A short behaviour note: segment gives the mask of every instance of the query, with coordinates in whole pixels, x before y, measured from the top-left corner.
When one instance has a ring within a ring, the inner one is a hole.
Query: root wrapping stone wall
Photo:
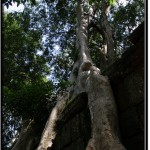
[[[144,23],[142,23],[133,33],[130,37],[131,43],[132,41],[134,45],[124,52],[121,59],[118,60],[103,72],[103,74],[108,76],[112,87],[118,108],[118,111],[120,127],[121,140],[125,147],[129,150],[144,150],[144,109],[145,105],[144,96],[144,75],[145,77],[144,70]],[[91,136],[91,124],[90,113],[87,104],[88,99],[86,93],[83,93],[67,106],[63,113],[62,119],[58,123],[58,128],[57,126],[58,134],[51,150],[85,150],[88,142]]]
[[[144,109],[145,105],[144,94],[144,78],[145,76],[144,67],[144,24],[143,22],[133,33],[130,37],[131,42],[133,42],[133,46],[126,50],[121,59],[116,62],[105,71],[104,74],[108,74],[114,94],[118,108],[121,135],[122,141],[125,146],[128,150],[144,150]]]
[[[57,127],[58,133],[56,139],[52,148],[52,150],[85,150],[86,147],[91,136],[91,123],[90,112],[87,103],[87,97],[86,93],[81,93],[73,102],[69,102],[71,103],[66,108],[63,113],[62,119],[56,124],[58,124]]]

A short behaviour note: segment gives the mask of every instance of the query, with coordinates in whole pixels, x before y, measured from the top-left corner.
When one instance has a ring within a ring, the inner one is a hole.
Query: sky
[[[24,8],[24,6],[25,5],[21,4],[17,7],[17,3],[12,3],[12,6],[9,6],[8,10],[6,6],[4,6],[4,11],[7,12],[12,12],[17,11],[18,12],[22,12]]]
[[[8,12],[12,12],[17,11],[18,12],[22,12],[24,8],[24,6],[25,5],[21,4],[17,7],[17,3],[12,3],[12,6],[9,6],[8,10],[6,6],[4,6],[4,11]],[[123,4],[123,6],[125,6],[127,2],[127,0],[118,0],[118,2]]]
[[[11,4],[8,9],[6,8],[8,7],[4,6],[4,11],[10,13],[11,12],[15,12],[15,11],[19,12],[23,12],[24,8],[24,6],[25,5],[21,4],[17,7],[17,3],[12,3],[12,7]],[[123,6],[125,6],[127,2],[127,0],[118,0],[118,2],[123,4]],[[55,49],[57,50],[54,52],[58,52],[59,51],[59,47],[56,45]],[[43,53],[40,51],[38,51],[38,54],[40,55]],[[36,0],[39,1],[41,0]]]

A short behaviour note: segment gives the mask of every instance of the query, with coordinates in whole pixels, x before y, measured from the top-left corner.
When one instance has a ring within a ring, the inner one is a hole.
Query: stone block
[[[140,122],[138,116],[138,114],[135,106],[134,108],[132,108],[121,114],[120,115],[119,119],[120,125],[120,130],[122,138],[128,138],[136,134],[137,135],[143,132],[140,127]]]
[[[143,102],[139,104],[138,104],[136,108],[137,108],[137,111],[140,124],[141,130],[145,131],[144,130],[144,122],[145,124],[144,119],[147,119],[145,117],[147,116],[144,116],[144,109],[145,111],[144,106],[144,102]]]
[[[79,116],[80,118],[80,126],[79,130],[81,131],[79,131],[84,140],[85,145],[87,145],[89,140],[91,137],[91,121],[90,112],[88,108],[88,106],[82,113],[81,112]]]
[[[81,135],[79,131],[80,131],[79,127],[81,126],[79,126],[80,122],[80,118],[78,113],[74,118],[70,120],[71,126],[71,140],[73,141],[80,137]]]
[[[72,126],[71,128],[72,124],[69,122],[67,122],[63,127],[61,130],[61,135],[60,142],[61,140],[60,144],[61,142],[61,148],[70,143],[71,141],[71,130]]]
[[[124,80],[124,87],[126,100],[128,100],[127,104],[128,103],[131,106],[135,105],[141,102],[142,101],[144,101],[144,76],[142,76],[137,72],[135,72],[127,76]]]
[[[84,142],[82,138],[78,138],[80,139],[75,140],[71,145],[64,149],[65,150],[85,150]]]
[[[144,146],[144,135],[142,134],[138,135],[136,135],[134,136],[123,140],[122,142],[126,148],[128,150],[144,150],[145,149]]]

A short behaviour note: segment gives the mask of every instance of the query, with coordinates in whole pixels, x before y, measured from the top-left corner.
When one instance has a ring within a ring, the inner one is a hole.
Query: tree
[[[3,104],[4,102],[3,109],[3,127],[2,129],[4,138],[2,142],[3,142],[3,148],[7,148],[9,146],[13,144],[13,138],[15,139],[20,131],[22,126],[31,120],[38,121],[47,119],[48,115],[46,115],[40,119],[42,114],[48,114],[47,106],[49,95],[52,95],[53,85],[51,81],[47,81],[44,74],[49,74],[49,69],[46,64],[47,60],[46,59],[47,57],[38,54],[38,51],[43,49],[40,42],[40,31],[29,28],[29,24],[30,20],[28,18],[28,14],[16,13],[12,14],[5,14],[3,17],[3,50],[2,54],[3,56],[2,60],[3,72]],[[36,111],[37,108],[40,111]]]
[[[4,5],[4,7],[5,5],[8,9],[11,4],[12,6],[12,3],[16,2],[17,4],[18,7],[20,3],[21,5],[21,3],[24,4],[27,2],[30,2],[33,6],[34,4],[35,6],[36,2],[35,0],[4,0],[2,2]]]
[[[89,7],[89,12],[84,12],[85,2],[81,0],[77,2],[77,29],[76,46],[78,53],[78,58],[74,65],[71,76],[70,81],[75,83],[75,86],[69,88],[69,92],[74,93],[70,96],[73,98],[82,92],[86,92],[88,96],[88,103],[90,110],[92,121],[92,136],[86,149],[96,149],[94,150],[103,149],[125,149],[121,143],[118,137],[116,129],[117,125],[117,115],[115,103],[111,88],[107,77],[101,75],[100,70],[94,66],[89,52],[88,45],[88,28],[92,20],[92,16],[94,16],[94,5]],[[47,123],[44,131],[42,137],[38,150],[43,149],[43,150],[52,147],[52,141],[56,135],[55,129],[56,121],[59,117],[59,115],[64,107],[64,103],[67,99],[62,97],[62,100],[57,102],[57,104],[54,108]],[[104,23],[103,24],[104,30],[105,28],[104,34],[108,49],[108,53],[113,55],[110,57],[113,57],[114,49],[112,49],[113,45],[112,38],[111,31],[107,31],[107,29],[111,29],[107,21],[106,23],[106,16],[105,9],[107,9],[105,1],[102,1],[103,8],[106,8],[102,10],[103,18]],[[77,70],[77,75],[75,74],[75,70]],[[98,119],[98,116],[102,117]]]
[[[56,68],[54,74],[55,80],[57,80],[61,90],[68,86],[67,91],[59,94],[57,92],[57,102],[54,108],[50,112],[50,116],[43,131],[43,129],[43,125],[37,125],[38,119],[34,120],[34,121],[28,118],[27,122],[23,127],[19,137],[13,149],[34,149],[38,145],[41,132],[43,132],[40,143],[37,149],[40,150],[52,147],[53,141],[58,133],[55,130],[56,122],[59,118],[61,113],[65,107],[67,101],[70,101],[82,92],[86,92],[88,96],[88,103],[90,110],[92,121],[92,137],[87,146],[87,150],[92,148],[95,149],[125,149],[119,140],[117,128],[117,115],[116,106],[112,91],[107,77],[106,77],[101,74],[104,69],[115,61],[118,47],[113,38],[113,34],[112,25],[116,25],[111,23],[115,20],[109,20],[109,10],[112,2],[107,2],[103,0],[99,2],[93,0],[88,2],[82,0],[69,2],[68,0],[62,2],[62,1],[55,2],[55,1],[47,2],[48,5],[45,10],[42,8],[46,7],[42,4],[39,8],[41,13],[38,14],[41,20],[46,17],[48,18],[48,22],[42,21],[36,24],[32,20],[33,27],[39,28],[44,27],[43,35],[44,34],[49,37],[45,40],[47,40],[43,45],[48,48],[48,52],[52,54],[51,49],[56,45],[52,45],[57,43],[63,52],[55,55],[55,56],[49,64]],[[67,65],[63,66],[69,59],[62,59],[60,56],[64,58],[67,53],[69,56],[70,60],[74,59],[74,64],[69,79],[68,78],[68,74],[70,70]],[[36,13],[30,18],[35,19],[37,15]],[[74,4],[78,8],[75,14]],[[40,134],[36,136],[36,134],[40,127]],[[90,56],[89,47],[93,50]],[[68,80],[70,84],[66,84],[66,80]],[[99,120],[97,116],[101,116],[101,120]],[[74,39],[76,39],[76,44],[74,44]],[[23,88],[22,93],[26,92]],[[75,20],[75,15],[77,19],[77,23]],[[118,44],[122,44],[121,40]],[[33,90],[29,90],[28,94]],[[116,11],[116,16],[119,11]],[[39,111],[39,108],[34,109]],[[123,34],[123,31],[119,32]],[[76,35],[75,32],[75,27],[76,29]],[[65,82],[61,81],[65,80]]]

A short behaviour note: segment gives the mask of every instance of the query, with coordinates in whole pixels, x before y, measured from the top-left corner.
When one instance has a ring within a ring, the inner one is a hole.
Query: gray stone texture
[[[144,23],[136,29],[131,36],[130,40],[135,44],[127,50],[126,50],[121,59],[117,61],[113,64],[108,69],[103,72],[103,74],[108,76],[113,90],[117,105],[118,111],[121,138],[122,142],[127,149],[128,150],[144,150],[144,108],[145,104],[144,97],[144,41]],[[87,104],[87,100],[88,100],[87,96],[84,92],[73,102],[71,102],[63,113],[62,120],[58,124],[58,134],[55,141],[52,150],[85,150],[86,146],[91,136],[91,130],[90,113]]]

